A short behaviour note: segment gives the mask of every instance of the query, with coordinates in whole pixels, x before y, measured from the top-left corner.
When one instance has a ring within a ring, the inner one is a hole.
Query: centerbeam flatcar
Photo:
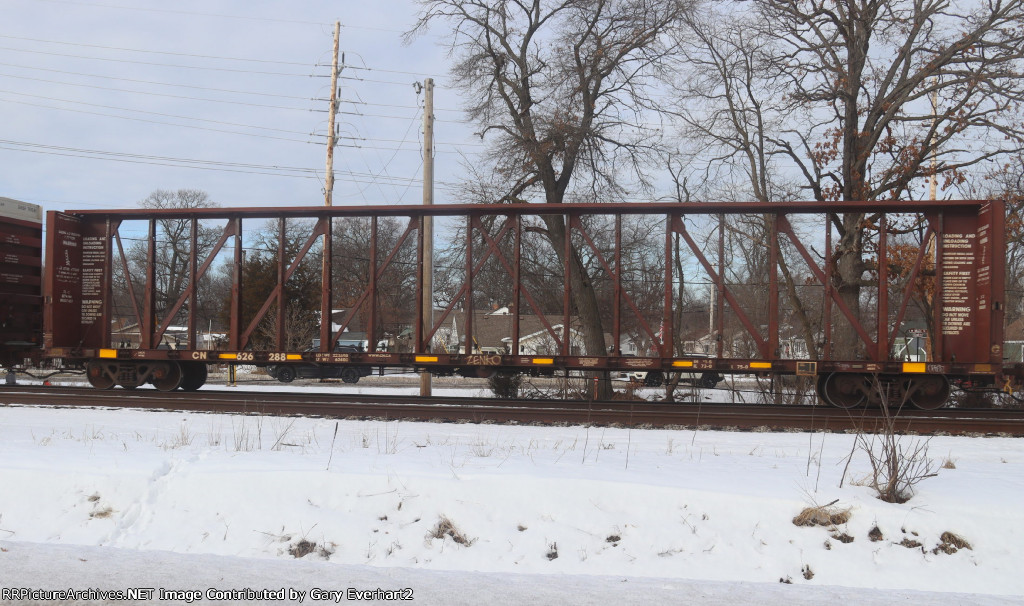
[[[676,373],[814,376],[822,401],[847,408],[878,400],[883,390],[924,409],[944,405],[952,385],[989,387],[1020,380],[1021,368],[1003,364],[1005,232],[1004,205],[1000,200],[927,202],[564,204],[89,210],[47,213],[42,315],[44,339],[37,355],[84,367],[92,386],[133,388],[149,382],[162,391],[199,389],[211,364],[272,366],[307,365],[360,368],[404,368],[424,372],[484,377],[495,373],[646,372],[651,384]],[[333,318],[340,302],[334,286],[340,269],[358,257],[366,269],[358,289],[346,293],[345,310],[336,322],[320,320],[315,350],[287,346],[287,287],[296,269],[319,255],[319,318]],[[857,212],[872,221],[875,284],[853,310],[836,285],[833,216]],[[439,308],[424,314],[424,223],[447,220],[449,227],[440,237],[461,238],[463,270]],[[243,313],[243,300],[254,288],[243,280],[247,232],[256,221],[278,226],[276,283],[259,294],[258,306]],[[794,288],[780,269],[784,263],[817,293],[818,322],[814,342],[800,356],[781,347],[790,313],[780,287]],[[504,276],[511,326],[504,351],[480,347],[473,322],[483,273]],[[582,322],[573,295],[573,258],[585,258],[591,283],[602,282],[605,350],[585,351],[573,336]],[[523,258],[531,236],[551,227],[553,216],[565,229],[564,250],[540,247],[560,269],[547,278],[559,283],[561,308],[552,310],[528,278]],[[711,294],[708,352],[687,353],[680,343],[680,294],[695,281]],[[199,298],[203,283],[218,270],[230,281],[222,344],[200,341]],[[931,342],[927,359],[899,359],[894,351],[922,282],[928,282]],[[185,231],[182,288],[158,305],[160,230],[172,221]],[[641,287],[650,290],[652,270],[636,276],[621,231],[642,222],[663,258],[654,262],[659,304],[640,303]],[[749,258],[742,268],[754,285],[736,283],[738,252],[725,244],[741,216],[765,227],[762,240],[743,245],[761,248],[763,274],[755,275]],[[387,276],[404,262],[397,312],[408,336],[402,351],[381,349]],[[126,346],[112,336],[114,324],[126,314],[115,307],[115,281],[131,292],[139,341]],[[890,284],[892,244],[910,222],[916,228],[920,244],[906,257],[899,284]],[[367,226],[363,252],[338,254],[334,240],[339,226],[354,222]],[[122,243],[134,228],[145,248],[145,275],[133,275]],[[524,349],[526,320],[538,325],[549,345],[544,352]],[[297,251],[287,249],[284,233],[297,221],[309,225],[309,234]],[[350,329],[362,330],[365,350],[336,347]],[[460,315],[453,347],[438,347],[438,337]],[[629,331],[647,345],[637,356],[622,353]],[[840,352],[833,344],[840,326],[855,342]],[[175,323],[183,334],[177,347],[162,347]],[[273,335],[258,346],[253,335],[268,324]],[[385,238],[380,225],[385,220],[398,229]],[[4,297],[17,296],[14,283],[4,283]],[[200,246],[201,231],[211,246]]]

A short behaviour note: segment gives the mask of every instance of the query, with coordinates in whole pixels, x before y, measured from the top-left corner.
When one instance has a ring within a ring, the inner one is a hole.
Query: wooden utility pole
[[[338,97],[337,80],[339,73],[339,49],[340,21],[336,21],[334,32],[333,57],[332,67],[330,103],[328,122],[328,138],[325,183],[325,206],[332,206],[332,199],[334,183],[333,162],[334,149],[336,145],[335,120],[338,104]]]
[[[423,129],[424,133],[423,158],[423,205],[433,205],[434,186],[433,182],[434,164],[433,139],[433,95],[434,81],[429,78],[424,81],[424,106]],[[423,278],[422,311],[423,335],[428,334],[433,324],[433,290],[432,286],[433,262],[433,240],[432,217],[426,216],[423,219]],[[429,397],[432,392],[431,376],[428,371],[420,374],[420,396]],[[429,350],[429,342],[424,345]]]

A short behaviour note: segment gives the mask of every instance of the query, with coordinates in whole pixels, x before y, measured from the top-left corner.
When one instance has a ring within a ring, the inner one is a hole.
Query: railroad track
[[[818,431],[878,431],[886,423],[881,411],[869,409],[844,410],[821,406],[795,406],[677,403],[634,401],[593,402],[556,400],[492,400],[475,398],[354,395],[293,392],[202,390],[188,394],[160,392],[148,389],[99,391],[88,388],[0,386],[0,405],[28,405],[131,408],[249,414],[319,416],[335,418],[370,418],[452,422],[481,422],[616,425],[638,427],[685,427]],[[924,411],[904,410],[895,421],[896,430],[902,432],[1024,436],[1024,411],[997,409],[946,409]]]

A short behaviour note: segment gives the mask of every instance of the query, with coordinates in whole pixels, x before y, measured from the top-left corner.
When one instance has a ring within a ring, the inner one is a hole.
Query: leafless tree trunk
[[[742,16],[733,6],[709,5],[710,12],[692,22],[695,43],[686,56],[696,66],[683,74],[690,85],[684,117],[691,129],[700,132],[712,146],[704,157],[709,175],[726,165],[747,173],[755,196],[773,196],[773,176],[782,173],[779,163],[794,164],[800,188],[819,201],[896,200],[914,196],[921,179],[935,172],[943,176],[946,187],[965,179],[968,171],[983,163],[1021,150],[1024,134],[1017,107],[1024,98],[1021,61],[1024,56],[1024,0],[960,3],[943,0],[890,1],[876,0],[755,0]],[[875,219],[857,213],[829,217],[838,236],[833,282],[847,306],[859,316],[862,286],[875,284],[867,275],[865,235]],[[834,353],[844,357],[856,357],[859,346],[854,330],[844,323],[834,333]],[[936,115],[930,110],[933,94],[938,99]]]
[[[646,181],[642,162],[656,150],[660,130],[644,126],[645,117],[658,111],[648,91],[662,78],[667,59],[677,48],[679,26],[690,5],[689,0],[634,0],[582,2],[569,0],[420,0],[421,17],[410,35],[414,35],[441,21],[454,27],[449,47],[456,60],[452,75],[466,96],[468,116],[479,125],[481,137],[490,138],[490,159],[503,193],[501,200],[513,202],[539,201],[557,204],[569,201],[573,195],[594,199],[621,193],[626,173],[641,187]],[[544,217],[547,235],[561,262],[568,263],[573,306],[579,315],[588,355],[605,354],[604,328],[592,282],[575,249],[563,260],[567,227],[562,216]],[[611,393],[609,381],[603,381],[599,396],[606,399]]]

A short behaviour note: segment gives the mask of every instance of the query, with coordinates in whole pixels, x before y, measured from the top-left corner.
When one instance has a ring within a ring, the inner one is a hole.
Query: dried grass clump
[[[955,553],[961,549],[967,549],[972,550],[971,544],[961,537],[953,533],[947,531],[940,534],[940,542],[932,551],[933,555],[941,552],[950,555]]]
[[[319,545],[315,542],[303,538],[288,548],[288,553],[296,559],[305,557],[306,555],[315,554],[325,559],[329,559],[333,553],[333,549],[325,545]],[[332,542],[330,545],[334,545]]]
[[[289,554],[296,558],[301,558],[311,553],[316,552],[317,543],[303,539],[291,546],[288,550]]]
[[[883,540],[884,536],[880,528],[876,525],[869,531],[868,536],[871,542],[878,542]]]
[[[95,519],[103,519],[108,518],[112,515],[113,511],[112,507],[107,506],[96,510],[90,513],[89,517]]]
[[[854,541],[854,537],[846,533],[841,533],[837,531],[832,534],[832,538],[842,543],[846,544],[850,543]]]
[[[447,536],[457,543],[468,547],[474,543],[476,539],[470,539],[461,531],[445,516],[441,516],[436,526],[431,532],[429,536],[438,539],[443,539]]]
[[[852,516],[850,508],[843,509],[834,507],[834,502],[823,506],[808,507],[802,510],[797,516],[793,518],[793,524],[797,526],[836,526],[847,523]]]

